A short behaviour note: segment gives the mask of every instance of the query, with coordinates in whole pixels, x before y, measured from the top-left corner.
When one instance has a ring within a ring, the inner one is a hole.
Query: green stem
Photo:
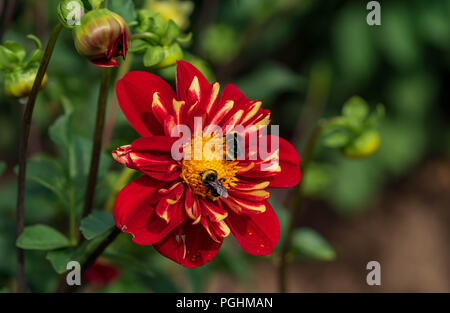
[[[82,217],[84,218],[90,214],[92,210],[97,180],[100,158],[105,120],[105,115],[108,93],[108,89],[110,80],[111,72],[109,68],[103,69],[98,104],[95,131],[94,135],[92,152],[90,168],[87,186],[86,187],[85,200]]]
[[[73,187],[72,186],[72,190],[70,193],[70,197],[69,202],[70,200],[69,207],[69,236],[71,245],[75,246],[77,244],[77,240],[76,215],[76,207],[74,197]]]
[[[19,157],[19,166],[18,185],[16,217],[17,219],[17,237],[19,237],[23,231],[24,227],[24,212],[25,190],[26,167],[26,163],[31,123],[34,108],[36,100],[40,87],[48,66],[59,34],[62,29],[62,26],[59,22],[52,31],[43,56],[30,94],[27,103],[23,118]],[[24,253],[22,249],[17,248],[17,278],[18,292],[25,292],[26,290],[24,264]]]
[[[287,291],[287,286],[286,275],[288,259],[297,220],[303,209],[302,205],[303,195],[303,182],[312,159],[313,153],[318,141],[324,130],[333,125],[340,123],[341,121],[340,116],[320,121],[318,125],[309,138],[306,145],[304,157],[300,168],[303,178],[296,188],[291,201],[290,208],[290,216],[288,228],[285,241],[284,242],[281,249],[281,255],[278,276],[278,282],[279,292],[284,293]]]
[[[304,177],[297,187],[291,204],[289,224],[285,240],[281,248],[281,254],[278,277],[278,284],[279,292],[284,293],[287,291],[287,284],[286,277],[288,258],[292,242],[292,238],[295,230],[297,220],[302,211],[303,188],[302,188]],[[323,130],[323,126],[319,125],[317,127],[309,138],[305,150],[305,156],[302,161],[301,170],[302,176],[305,177],[306,172],[310,163],[313,152],[317,142]]]
[[[112,137],[115,124],[116,120],[117,111],[118,107],[117,99],[114,95],[109,102],[109,107],[107,115],[107,120],[105,126],[104,134],[103,139],[103,146],[107,146],[110,142]],[[123,76],[129,72],[131,68],[133,61],[133,54],[128,52],[127,58],[121,64],[118,69],[114,82],[114,87],[119,80],[123,78]]]

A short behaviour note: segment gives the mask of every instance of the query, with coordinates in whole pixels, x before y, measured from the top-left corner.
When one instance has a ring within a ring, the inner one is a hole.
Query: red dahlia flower
[[[279,239],[280,227],[276,214],[267,200],[270,195],[266,188],[283,188],[295,186],[300,181],[299,158],[293,146],[279,137],[279,148],[264,158],[250,158],[250,140],[245,140],[245,160],[212,159],[203,157],[199,160],[185,157],[180,160],[172,158],[171,149],[178,138],[170,136],[177,125],[187,125],[192,130],[195,118],[200,118],[205,126],[215,124],[225,130],[226,126],[241,125],[247,129],[239,135],[249,139],[249,127],[265,128],[269,123],[271,111],[261,108],[261,102],[247,99],[234,84],[227,84],[219,98],[219,83],[210,84],[198,70],[187,62],[179,61],[177,65],[177,92],[175,93],[167,83],[153,74],[137,71],[128,73],[116,86],[117,95],[121,109],[133,127],[142,137],[128,145],[117,148],[113,153],[115,160],[128,167],[143,172],[145,175],[128,184],[119,194],[116,200],[113,213],[116,224],[122,231],[132,234],[134,242],[144,245],[153,245],[159,253],[186,267],[197,267],[209,262],[217,253],[225,237],[232,233],[243,249],[249,253],[261,256],[271,254]],[[220,194],[213,192],[203,178],[206,173],[212,171],[224,192]],[[274,166],[265,166],[270,164],[275,155],[280,160]],[[270,141],[272,136],[258,134],[259,138]],[[202,136],[201,145],[209,141]]]

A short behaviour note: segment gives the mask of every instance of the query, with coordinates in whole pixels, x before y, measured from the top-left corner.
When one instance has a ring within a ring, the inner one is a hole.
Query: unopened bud
[[[89,12],[81,18],[81,25],[73,29],[73,33],[75,46],[79,54],[87,58],[92,63],[98,66],[105,67],[119,66],[119,62],[114,58],[121,56],[125,59],[129,45],[130,37],[130,31],[124,19],[119,15],[106,9],[98,9]]]

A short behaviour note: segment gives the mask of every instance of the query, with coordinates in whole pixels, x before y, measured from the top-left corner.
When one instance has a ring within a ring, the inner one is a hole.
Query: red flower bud
[[[79,54],[88,58],[90,62],[98,66],[105,67],[119,66],[119,62],[114,58],[121,56],[125,59],[130,42],[130,31],[125,21],[121,16],[106,9],[98,9],[89,12],[82,17],[80,26],[74,28],[73,33],[75,46]]]

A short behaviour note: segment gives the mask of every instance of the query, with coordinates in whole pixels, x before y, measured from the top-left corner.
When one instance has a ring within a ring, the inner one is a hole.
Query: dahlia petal
[[[255,190],[239,190],[235,188],[234,188],[230,190],[229,191],[229,195],[235,198],[247,199],[248,200],[258,202],[266,200],[270,197],[270,193],[267,191],[263,189]]]
[[[143,176],[126,185],[119,193],[114,204],[113,215],[117,227],[121,229],[122,231],[133,235],[133,241],[139,244],[145,245],[149,245],[159,241],[163,238],[176,227],[185,219],[184,215],[180,213],[168,223],[155,214],[154,208],[158,200],[157,193],[159,189],[166,187],[166,183],[158,181],[148,176]]]
[[[139,71],[133,71],[125,75],[116,85],[116,92],[119,104],[125,116],[136,131],[142,136],[160,135],[164,134],[162,126],[154,114],[152,108],[152,103],[155,92],[159,94],[162,105],[171,105],[174,98],[175,94],[171,87],[163,80],[159,77],[151,73]]]
[[[216,222],[224,220],[227,216],[228,215],[227,211],[223,208],[220,201],[212,201],[208,199],[204,198],[201,198],[197,201],[199,201],[200,208],[203,214],[203,215],[208,216],[211,220]]]
[[[205,105],[206,103],[205,111],[208,112],[212,112],[213,108],[216,106],[217,102],[217,100],[220,88],[220,84],[218,82],[214,82],[211,86],[207,96],[207,99],[205,99]]]
[[[203,95],[207,93],[210,88],[210,84],[209,83],[202,73],[191,64],[185,61],[177,61],[177,72],[176,76],[177,94],[178,99],[186,101],[188,104],[192,104],[196,101],[200,102]]]
[[[232,100],[225,102],[223,106],[213,115],[207,120],[206,125],[208,127],[205,133],[209,133],[212,128],[213,125],[219,125],[224,117],[231,111],[234,105],[234,103]]]
[[[301,178],[301,172],[299,166],[294,165],[284,162],[280,163],[281,170],[280,174],[275,176],[270,179],[270,188],[287,188],[295,186],[300,182]]]
[[[265,203],[266,209],[264,213],[248,215],[242,214],[240,215],[233,212],[229,212],[229,216],[226,220],[233,234],[243,249],[248,253],[259,256],[264,256],[272,253],[274,248],[278,242],[280,234],[280,225],[277,217],[273,209],[268,202]]]
[[[175,229],[162,240],[154,245],[154,248],[161,254],[166,257],[183,266],[191,268],[202,266],[211,260],[217,253],[221,246],[222,241],[218,242],[212,240],[208,233],[201,224],[195,225],[185,224]]]
[[[254,182],[244,181],[240,180],[242,181],[238,182],[234,188],[235,189],[241,191],[248,191],[259,190],[267,188],[270,184],[270,182],[268,181],[260,181]]]
[[[171,156],[171,148],[176,139],[176,138],[161,136],[153,136],[151,137],[139,138],[130,145],[119,147],[113,152],[113,156],[116,161],[128,167],[142,172],[157,179],[165,181],[171,181],[177,179],[181,172],[180,166],[178,164]]]
[[[207,232],[213,240],[219,243],[221,243],[223,239],[229,235],[231,231],[229,227],[226,223],[225,221],[212,221],[208,218],[204,216],[201,220],[203,226]]]
[[[244,125],[246,125],[246,122],[250,121],[260,110],[262,105],[262,102],[260,101],[251,101],[250,106],[251,107],[247,110],[246,111],[241,122]]]
[[[270,152],[265,159],[261,159],[259,155],[257,161],[244,161],[240,162],[241,169],[237,173],[237,177],[247,179],[256,178],[265,178],[265,180],[270,180],[270,187],[275,188],[286,188],[294,186],[298,184],[301,178],[300,165],[300,160],[297,152],[293,146],[286,140],[280,137],[277,138],[279,145],[279,150],[271,151],[272,136],[264,136],[260,138],[268,143],[268,149]]]
[[[224,89],[219,100],[219,104],[218,108],[220,108],[228,101],[233,101],[235,105],[234,104],[234,109],[230,112],[230,116],[236,114],[240,110],[244,111],[240,117],[238,122],[244,126],[254,125],[256,126],[266,124],[267,125],[270,118],[270,110],[266,110],[262,109],[262,102],[257,100],[251,100],[246,97],[234,84],[227,84]],[[213,115],[217,112],[213,111],[212,114]]]
[[[230,83],[226,85],[225,86],[221,94],[221,96],[219,100],[219,103],[223,103],[230,100],[234,101],[237,105],[245,104],[251,102],[251,100],[247,98],[237,86],[231,83]]]
[[[259,214],[265,212],[266,208],[266,203],[265,201],[261,202],[261,201],[257,202],[245,199],[238,198],[229,196],[228,198],[221,198],[222,203],[231,210],[238,214]]]
[[[200,211],[198,200],[194,193],[191,189],[192,188],[188,187],[185,192],[185,206],[186,212],[189,217],[195,221],[197,221],[200,216],[201,218],[201,209]]]
[[[181,209],[182,211],[182,204],[184,204],[184,201],[180,201],[183,195],[185,190],[184,184],[182,182],[178,182],[167,189],[161,189],[157,192],[161,197],[156,207],[156,214],[163,219],[168,223],[175,217],[176,219]]]
[[[298,154],[295,148],[289,142],[284,139],[280,137],[279,139],[280,153],[280,160],[279,164],[281,169],[280,173],[275,176],[271,179],[270,187],[275,188],[285,188],[292,187],[296,185],[300,182],[301,177],[300,164],[300,159]]]

